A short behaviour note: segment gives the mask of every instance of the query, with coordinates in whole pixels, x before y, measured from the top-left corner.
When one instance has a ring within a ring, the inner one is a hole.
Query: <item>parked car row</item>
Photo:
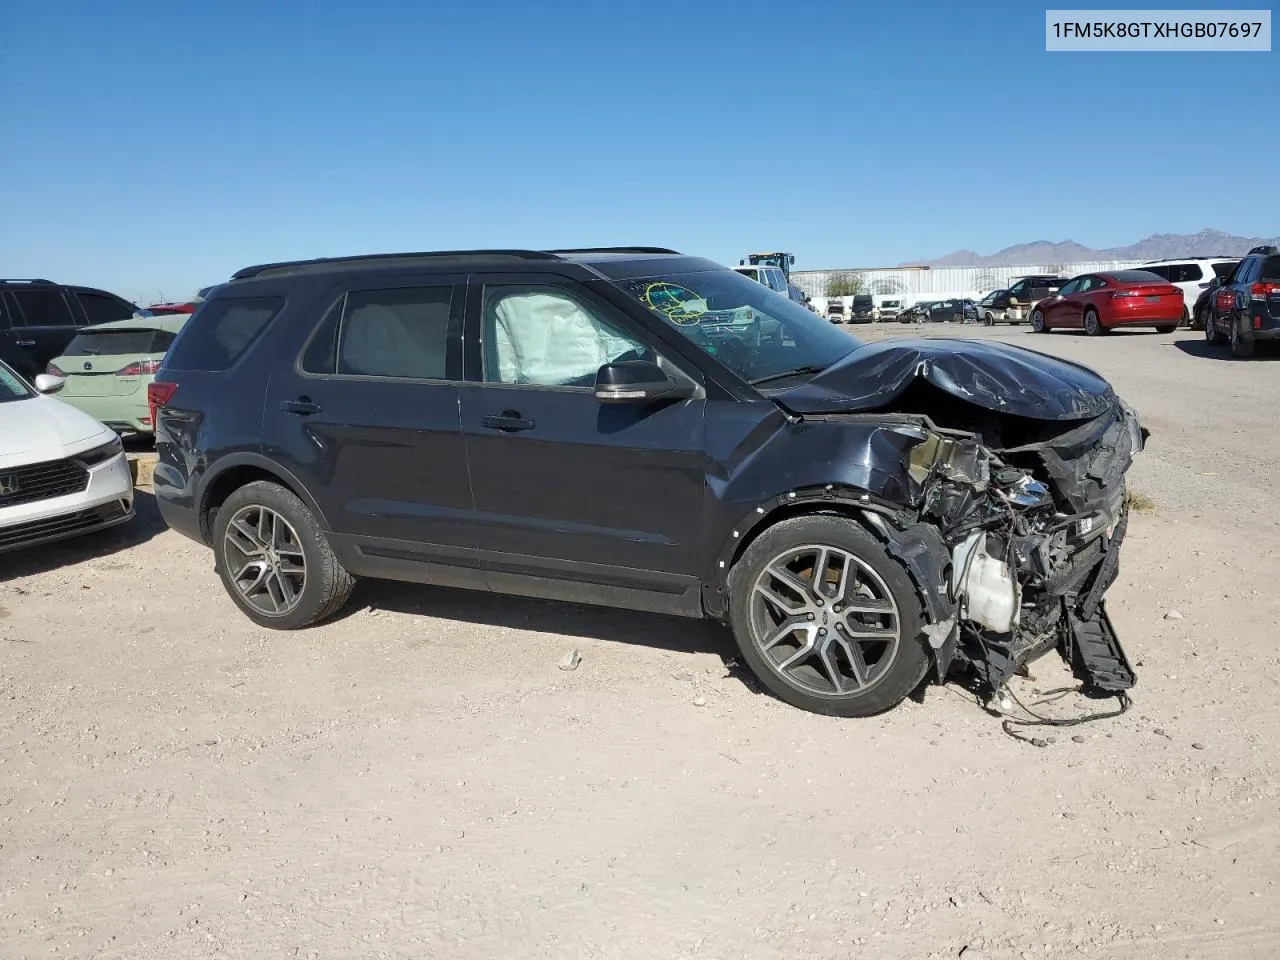
[[[1229,343],[1233,355],[1239,358],[1253,357],[1258,342],[1275,342],[1280,340],[1280,249],[1272,245],[1253,248],[1248,255],[1237,263],[1225,278],[1211,278],[1206,307],[1201,308],[1206,341],[1211,344]]]

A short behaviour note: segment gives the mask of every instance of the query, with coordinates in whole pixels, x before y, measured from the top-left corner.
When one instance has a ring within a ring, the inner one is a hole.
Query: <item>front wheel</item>
[[[1038,309],[1032,312],[1030,319],[1031,328],[1036,333],[1047,333],[1048,329],[1044,315],[1042,311]]]
[[[873,536],[849,519],[831,514],[785,519],[763,533],[746,550],[730,574],[730,621],[739,649],[760,682],[783,701],[806,711],[841,717],[869,716],[897,705],[919,685],[930,661],[922,635],[921,599],[906,572]]]
[[[217,570],[230,597],[251,620],[264,627],[285,630],[307,627],[332,615],[348,600],[355,582],[340,564],[316,518],[297,495],[277,483],[258,481],[237,489],[217,511],[213,526],[213,542]]]
[[[1099,316],[1095,310],[1091,309],[1085,313],[1083,323],[1085,333],[1090,336],[1099,336],[1106,333],[1107,329],[1101,324]]]

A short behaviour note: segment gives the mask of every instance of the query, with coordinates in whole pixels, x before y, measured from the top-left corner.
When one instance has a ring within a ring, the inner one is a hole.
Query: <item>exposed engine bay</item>
[[[891,510],[867,508],[865,515],[919,586],[929,623],[924,630],[935,653],[939,683],[954,664],[969,665],[993,696],[1034,659],[1057,649],[1090,696],[1118,695],[1137,681],[1105,610],[1104,595],[1116,578],[1127,521],[1125,474],[1148,437],[1135,412],[1090,371],[999,344],[950,352],[943,340],[867,347],[832,386],[843,394],[841,406],[854,419],[891,415],[900,421],[883,429],[909,436],[903,506]],[[808,388],[814,407],[824,385],[820,376]],[[863,399],[847,386],[876,382]]]

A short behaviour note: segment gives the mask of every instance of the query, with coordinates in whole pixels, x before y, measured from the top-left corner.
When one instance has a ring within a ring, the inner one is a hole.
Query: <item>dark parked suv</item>
[[[954,664],[971,666],[993,692],[1024,663],[1057,647],[1092,692],[1121,693],[1134,679],[1102,605],[1126,526],[1124,475],[1145,437],[1134,413],[1089,369],[1001,343],[899,339],[868,346],[748,277],[704,259],[650,247],[600,250],[399,254],[247,267],[209,295],[170,348],[150,392],[157,437],[156,496],[168,524],[214,550],[217,571],[234,603],[259,625],[289,630],[316,623],[343,607],[358,576],[438,584],[719,620],[731,626],[745,660],[768,688],[790,704],[829,715],[865,715],[899,703],[929,672],[940,681]],[[752,333],[761,321],[782,326],[777,340]]]
[[[24,280],[0,280],[0,358],[30,381],[45,370],[46,363],[62,353],[81,326],[130,318],[139,307],[109,292],[88,287],[63,285],[42,279]]]
[[[1212,344],[1229,343],[1234,357],[1251,358],[1259,341],[1280,342],[1280,248],[1273,246],[1260,246],[1254,248],[1210,294],[1204,329],[1206,340]]]

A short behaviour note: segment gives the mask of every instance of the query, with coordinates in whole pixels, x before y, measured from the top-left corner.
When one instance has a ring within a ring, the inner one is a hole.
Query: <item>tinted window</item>
[[[353,291],[348,294],[338,342],[337,373],[342,375],[389,377],[416,379],[447,379],[448,337],[453,286]]]
[[[304,372],[323,375],[333,375],[336,369],[337,343],[340,322],[346,298],[340,298],[329,311],[309,342],[302,358],[301,367]]]
[[[1059,296],[1068,296],[1079,291],[1082,286],[1082,282],[1079,278],[1070,281],[1058,290]]]
[[[1138,283],[1149,283],[1166,279],[1147,270],[1124,270],[1115,272],[1109,275],[1118,282],[1131,284]]]
[[[70,357],[113,355],[156,355],[164,353],[172,343],[176,335],[168,331],[149,329],[121,329],[86,332],[76,335],[62,355]]]
[[[1172,276],[1172,272],[1175,268],[1164,265],[1156,265],[1143,268],[1143,272],[1153,273],[1162,279],[1169,280]]]
[[[1189,263],[1180,265],[1175,268],[1171,277],[1172,282],[1179,283],[1183,283],[1198,282],[1205,277],[1202,267],[1199,263]]]
[[[77,292],[76,296],[88,319],[90,325],[128,319],[133,315],[134,310],[133,306],[119,299],[105,294],[85,292]]]
[[[221,371],[227,369],[261,333],[286,303],[282,297],[258,297],[254,298],[224,298],[204,303],[184,327],[174,344],[166,365],[177,370]]]
[[[1221,279],[1226,279],[1233,271],[1238,261],[1227,261],[1213,264],[1212,267],[1216,275]]]
[[[15,318],[17,325],[34,326],[74,326],[74,318],[61,292],[57,290],[42,289],[40,290],[10,290],[11,294],[19,308]]]
[[[1280,256],[1271,256],[1262,261],[1261,269],[1259,275],[1259,279],[1270,281],[1275,281],[1280,280]]]
[[[484,377],[487,382],[557,386],[591,387],[599,367],[631,354],[633,359],[652,356],[650,351],[599,314],[601,310],[561,288],[546,286],[497,286],[484,288]]]
[[[29,397],[33,394],[19,377],[6,365],[0,362],[0,402],[19,400]]]

